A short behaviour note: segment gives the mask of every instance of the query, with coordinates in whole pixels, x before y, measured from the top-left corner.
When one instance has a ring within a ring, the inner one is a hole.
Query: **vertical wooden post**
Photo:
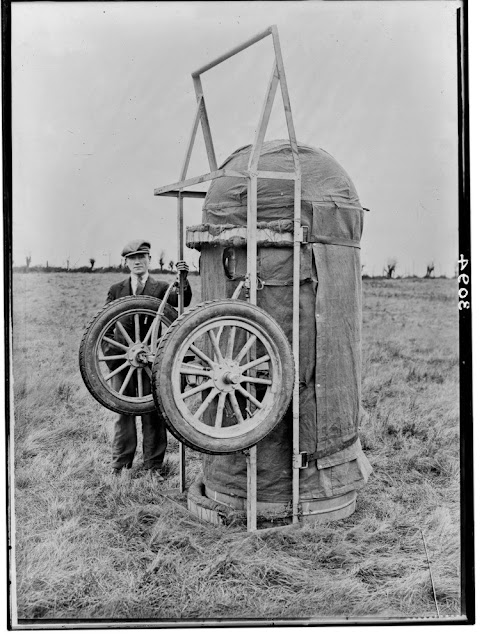
[[[296,136],[293,121],[278,31],[275,25],[272,29],[273,42],[279,77],[282,97],[295,170],[294,207],[294,246],[293,257],[294,261],[293,278],[293,351],[295,366],[295,380],[293,392],[293,456],[299,455],[299,426],[300,418],[299,395],[299,330],[300,266],[301,222],[301,170]],[[293,523],[297,523],[299,519],[299,469],[293,462]]]
[[[293,393],[293,456],[299,455],[299,438],[300,414],[299,389],[299,313],[300,291],[300,256],[301,234],[301,175],[299,167],[297,167],[294,189],[294,225],[293,276],[293,338],[292,342],[295,367],[295,375]],[[299,468],[293,464],[293,514],[292,521],[296,524],[299,520],[299,494],[300,490],[299,483],[300,478],[299,473]]]
[[[257,450],[257,446],[255,445],[249,449],[248,455],[246,453],[247,471],[247,531],[252,532],[257,530]]]
[[[249,302],[254,305],[257,304],[257,174],[251,172],[247,182],[247,272],[249,276],[250,289]],[[255,445],[249,450],[247,475],[247,527],[248,531],[255,531],[257,528],[256,516],[257,512],[257,449]]]
[[[257,304],[257,174],[251,172],[248,179],[247,208],[247,273],[249,274],[250,286],[250,292],[249,301],[253,304]]]
[[[183,198],[182,191],[180,191],[177,200],[177,220],[178,242],[178,260],[180,261],[184,259],[184,241]],[[183,493],[186,487],[186,463],[185,446],[183,442],[179,442],[179,484],[180,492]],[[179,273],[179,286],[178,309],[179,316],[183,314],[184,310],[184,298],[185,276],[184,272]]]

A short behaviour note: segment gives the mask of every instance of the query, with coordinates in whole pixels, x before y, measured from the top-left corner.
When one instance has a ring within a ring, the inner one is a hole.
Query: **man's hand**
[[[185,272],[184,274],[186,278],[189,271],[189,267],[187,263],[185,261],[181,260],[176,263],[176,268],[179,274],[180,273]]]

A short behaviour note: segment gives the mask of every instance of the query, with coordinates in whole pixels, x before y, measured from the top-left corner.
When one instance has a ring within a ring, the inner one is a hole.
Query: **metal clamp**
[[[296,469],[304,469],[308,467],[308,453],[306,452],[301,452],[298,454],[293,454],[293,468]]]
[[[299,242],[302,244],[306,244],[308,243],[309,233],[309,228],[307,225],[303,225],[299,227],[299,232],[295,238],[295,241]]]
[[[246,297],[249,297],[250,285],[250,274],[246,274],[244,284],[244,286],[246,290]],[[265,284],[265,280],[264,282],[259,276],[256,276],[256,290],[259,291],[263,289]]]

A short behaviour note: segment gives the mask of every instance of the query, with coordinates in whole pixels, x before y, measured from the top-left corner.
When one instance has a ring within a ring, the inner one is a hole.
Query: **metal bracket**
[[[245,293],[245,297],[248,298],[249,298],[250,292],[250,277],[248,273],[247,273],[245,277],[244,283]]]
[[[299,233],[295,234],[297,237],[294,238],[295,241],[303,244],[307,244],[308,243],[309,231],[309,227],[306,225],[304,225],[299,227]]]
[[[308,467],[308,456],[307,452],[301,452],[298,454],[294,454],[293,457],[293,468],[296,469],[303,469]]]

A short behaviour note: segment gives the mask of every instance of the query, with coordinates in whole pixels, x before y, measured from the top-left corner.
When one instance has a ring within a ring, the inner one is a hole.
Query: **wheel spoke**
[[[137,382],[138,392],[138,396],[140,399],[143,395],[143,391],[142,372],[142,368],[138,368],[137,371]]]
[[[227,393],[223,391],[220,395],[218,402],[217,411],[215,422],[215,428],[221,428],[222,426],[223,416],[223,412],[225,404]]]
[[[111,372],[110,373],[105,379],[104,377],[104,381],[108,381],[109,380],[114,376],[129,366],[131,366],[130,365],[129,361],[127,361],[124,363],[119,367]]]
[[[124,361],[127,357],[126,354],[120,354],[118,355],[104,356],[99,356],[98,359],[100,361],[111,361],[115,360],[124,359]]]
[[[153,329],[153,324],[155,323],[152,323],[149,328],[147,333],[144,338],[141,342],[143,344],[148,344],[148,342],[150,339]]]
[[[126,341],[130,346],[134,344],[133,340],[129,334],[123,326],[119,320],[116,321],[116,326],[123,335],[123,336]]]
[[[150,367],[148,366],[147,366],[143,367],[143,369],[144,371],[151,380],[152,377],[152,372]]]
[[[230,360],[232,359],[234,344],[235,340],[236,328],[237,327],[233,326],[230,331],[229,337],[227,345],[226,355],[226,359]]]
[[[270,360],[270,357],[267,353],[266,355],[245,364],[240,367],[240,372],[242,373],[247,370],[252,368],[261,363]]]
[[[248,398],[251,403],[255,406],[262,410],[263,406],[252,394],[245,390],[242,386],[238,385],[237,387],[237,391],[238,391],[247,398]]]
[[[140,334],[140,326],[139,313],[135,314],[135,342],[137,343],[141,341]]]
[[[235,362],[240,363],[240,362],[250,349],[255,342],[257,338],[255,335],[251,335],[250,337],[235,359]]]
[[[122,385],[118,392],[121,396],[124,392],[133,374],[135,367],[132,366],[128,372]]]
[[[194,345],[191,345],[189,349],[197,356],[208,364],[213,368],[215,366],[215,362],[212,360],[210,358]]]
[[[133,340],[132,339],[127,332],[125,328],[120,321],[116,321],[116,326],[118,329],[122,334],[125,339],[130,346],[134,344]]]
[[[216,396],[216,395],[220,393],[218,389],[214,387],[199,407],[193,417],[197,419],[202,415]]]
[[[209,335],[214,348],[216,358],[220,364],[223,360],[223,358],[217,338],[213,330],[209,330]]]
[[[221,325],[218,330],[216,340],[217,338],[217,341],[220,345],[220,342],[221,336],[226,325]]]
[[[241,379],[241,383],[245,383],[244,382],[257,384],[270,385],[272,384],[272,380],[264,378],[258,378],[246,376],[242,376]]]
[[[239,424],[243,422],[245,420],[244,419],[237,401],[237,399],[235,395],[235,390],[234,392],[233,390],[229,392],[229,396],[232,407],[235,415]]]
[[[187,391],[183,392],[180,396],[183,400],[191,396],[201,392],[214,386],[212,380],[210,380],[196,387],[192,388]]]
[[[180,374],[191,375],[202,376],[207,377],[211,377],[212,373],[205,369],[194,366],[196,365],[187,364],[183,364],[180,368]]]
[[[128,351],[128,347],[125,345],[110,338],[106,336],[103,336],[102,339],[103,340],[108,343],[121,349],[124,351]]]

